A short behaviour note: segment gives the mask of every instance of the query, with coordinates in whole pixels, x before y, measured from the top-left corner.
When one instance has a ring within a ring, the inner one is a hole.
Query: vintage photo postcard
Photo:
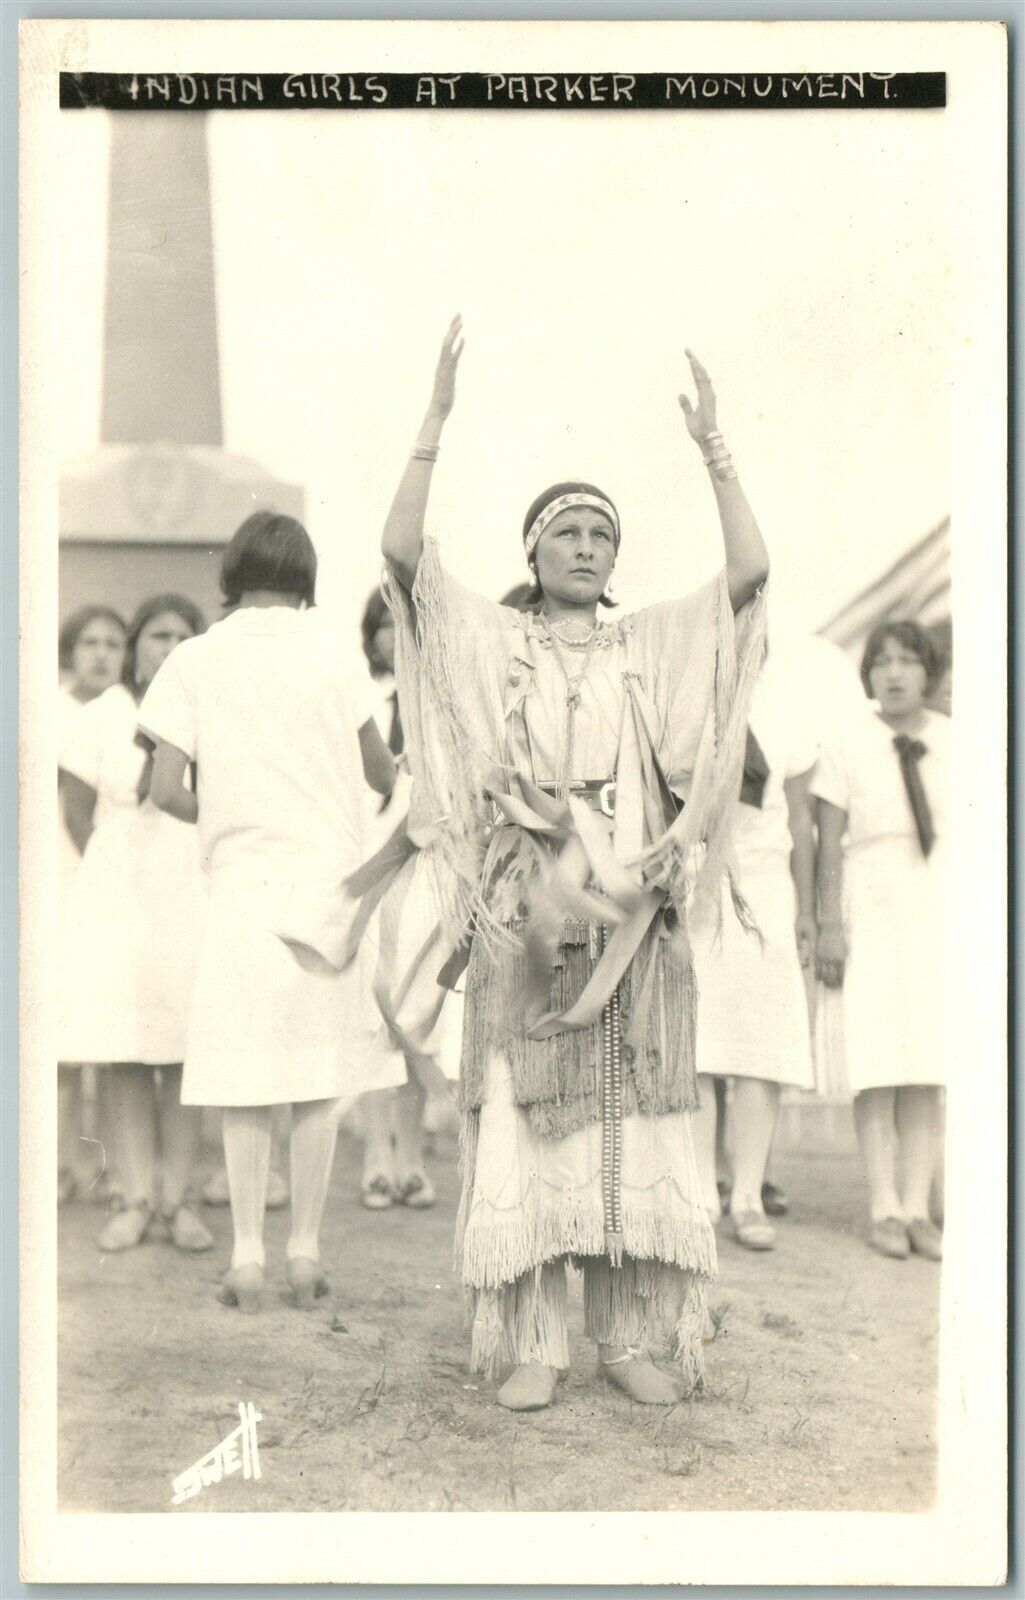
[[[1007,1564],[1007,38],[996,23],[187,22],[67,20],[21,24],[21,1567],[27,1581],[997,1585]]]

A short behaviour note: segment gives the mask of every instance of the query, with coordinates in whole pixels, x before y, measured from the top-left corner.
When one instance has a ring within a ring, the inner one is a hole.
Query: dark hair
[[[362,647],[370,668],[371,675],[375,677],[385,676],[389,669],[379,656],[374,643],[378,631],[386,620],[390,620],[391,614],[381,589],[377,588],[369,596],[362,615],[361,624]]]
[[[135,669],[138,640],[143,630],[153,618],[165,612],[172,612],[182,619],[191,629],[193,636],[204,633],[207,625],[204,614],[194,602],[176,593],[162,593],[154,596],[142,603],[134,615],[128,627],[122,681],[132,692],[136,693]]]
[[[591,494],[607,501],[616,510],[611,498],[605,491],[590,483],[579,481],[566,481],[552,485],[535,498],[528,509],[524,521],[522,535],[524,542],[536,518],[552,500],[568,494]],[[534,575],[534,580],[520,606],[524,610],[536,609],[543,601],[543,592],[537,579],[535,558],[530,557],[527,564]],[[611,608],[617,604],[606,593],[599,597],[599,604]]]
[[[104,604],[87,604],[73,612],[63,623],[59,631],[58,650],[59,666],[61,670],[70,670],[73,666],[73,656],[81,635],[93,621],[102,618],[112,623],[125,635],[127,630],[125,621],[115,609]]]
[[[520,611],[529,610],[532,604],[530,597],[537,587],[527,583],[519,583],[507,592],[499,601],[500,605]]]
[[[235,532],[223,556],[220,575],[220,584],[226,608],[237,607],[244,592],[260,590],[292,596],[313,605],[317,567],[317,558],[311,539],[302,524],[290,516],[266,510],[252,513]]]
[[[892,640],[915,655],[925,669],[927,690],[933,685],[938,675],[939,666],[936,649],[927,631],[916,622],[910,620],[881,622],[872,629],[865,644],[860,671],[861,679],[866,695],[871,696],[871,673],[886,642]]]

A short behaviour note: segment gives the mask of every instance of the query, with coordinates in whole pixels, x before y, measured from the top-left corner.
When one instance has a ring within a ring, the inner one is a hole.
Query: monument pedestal
[[[163,591],[179,591],[199,604],[211,621],[220,614],[219,567],[222,549],[244,518],[257,509],[271,509],[302,518],[304,497],[299,486],[278,481],[251,459],[213,446],[172,444],[125,445],[109,444],[67,464],[60,481],[60,609],[63,616],[85,603],[101,601],[115,606],[127,617],[147,596]]]

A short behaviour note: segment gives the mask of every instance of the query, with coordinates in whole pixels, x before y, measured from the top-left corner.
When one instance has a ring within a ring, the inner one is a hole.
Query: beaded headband
[[[615,549],[618,553],[620,541],[620,529],[617,511],[610,501],[601,496],[584,492],[571,492],[556,498],[543,507],[527,532],[524,539],[526,557],[530,559],[543,532],[559,513],[571,507],[585,506],[601,511],[612,523]]]

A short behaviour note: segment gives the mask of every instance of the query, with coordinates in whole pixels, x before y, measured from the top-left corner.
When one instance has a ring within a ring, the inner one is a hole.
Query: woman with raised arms
[[[463,348],[461,320],[456,317],[442,346],[431,401],[387,518],[383,539],[387,593],[396,617],[396,674],[417,798],[416,836],[434,861],[444,928],[468,965],[461,1085],[465,1181],[458,1225],[464,1277],[473,1303],[472,1365],[491,1374],[512,1363],[496,1399],[512,1410],[535,1410],[553,1402],[559,1372],[567,1368],[566,1264],[583,1268],[586,1330],[597,1345],[600,1371],[637,1402],[670,1403],[700,1380],[704,1287],[715,1268],[714,1242],[695,1169],[689,1121],[694,1105],[694,982],[686,928],[691,900],[712,906],[729,859],[729,819],[739,788],[750,686],[760,661],[766,549],[716,425],[716,399],[707,373],[691,355],[698,403],[679,397],[688,431],[703,453],[722,521],[726,558],[721,574],[691,595],[612,621],[598,618],[622,539],[619,515],[609,495],[589,483],[561,482],[542,492],[527,511],[522,536],[538,609],[520,613],[469,592],[442,569],[436,543],[423,535],[431,478]],[[676,1363],[675,1379],[653,1364],[648,1350],[668,1337]]]

